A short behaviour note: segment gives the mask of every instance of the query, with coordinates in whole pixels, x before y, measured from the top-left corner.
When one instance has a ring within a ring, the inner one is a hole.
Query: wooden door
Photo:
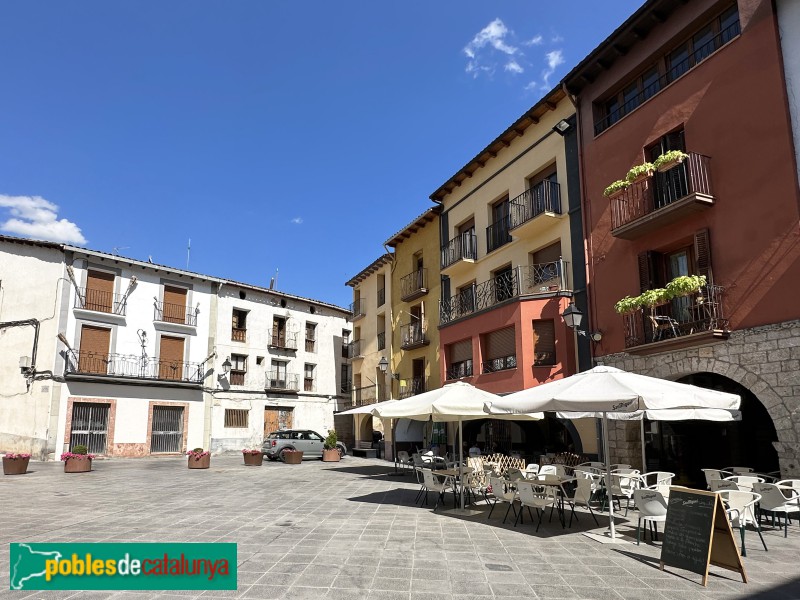
[[[113,296],[115,275],[111,273],[89,270],[87,277],[87,282],[84,303],[84,309],[109,313],[113,312]]]
[[[165,322],[185,324],[186,319],[186,310],[187,290],[183,288],[164,286],[163,316],[162,317]]]
[[[162,336],[160,341],[159,362],[159,379],[174,380],[182,380],[184,377],[184,347],[185,339],[176,337]]]
[[[264,439],[270,434],[281,429],[291,429],[293,425],[293,409],[289,408],[265,408],[264,419]]]
[[[78,366],[78,372],[85,373],[108,374],[109,353],[111,330],[107,328],[86,325],[82,325],[81,330],[81,336]]]

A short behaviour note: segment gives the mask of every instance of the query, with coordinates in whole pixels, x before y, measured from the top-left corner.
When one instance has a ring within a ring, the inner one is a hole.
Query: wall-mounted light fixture
[[[562,119],[552,128],[555,132],[562,136],[566,135],[566,133],[573,127],[566,119]]]
[[[565,323],[569,328],[573,329],[580,335],[590,338],[593,342],[598,343],[602,340],[602,332],[598,330],[591,332],[579,329],[583,319],[583,313],[573,304],[575,303],[571,301],[569,305],[561,315]]]
[[[386,357],[382,357],[378,363],[378,367],[382,374],[386,374],[388,370],[389,364]],[[397,380],[401,379],[399,373],[392,373],[392,378]]]
[[[230,357],[227,357],[223,363],[222,362],[222,367],[223,373],[226,377],[230,372],[232,367],[232,365],[230,361]]]

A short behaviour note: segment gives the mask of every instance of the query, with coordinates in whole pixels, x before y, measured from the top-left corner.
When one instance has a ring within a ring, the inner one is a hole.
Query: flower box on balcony
[[[689,155],[679,150],[673,150],[665,153],[654,160],[653,165],[657,171],[662,173],[668,171],[683,162]]]
[[[631,184],[627,181],[623,180],[617,180],[609,185],[603,192],[604,196],[610,200],[612,200],[622,195],[625,191]]]
[[[647,162],[643,163],[643,164],[632,167],[629,171],[626,177],[626,181],[633,185],[646,179],[652,176],[655,170],[654,164]]]

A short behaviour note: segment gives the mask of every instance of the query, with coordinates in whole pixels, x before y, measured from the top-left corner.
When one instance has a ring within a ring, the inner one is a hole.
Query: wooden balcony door
[[[185,342],[184,338],[166,336],[162,336],[160,341],[159,358],[159,379],[171,380],[175,380],[179,381],[183,379],[183,374],[184,348]]]
[[[78,371],[82,373],[108,374],[109,353],[111,333],[111,329],[107,328],[86,325],[82,325],[81,332]]]
[[[265,408],[264,419],[264,439],[270,434],[281,429],[291,429],[293,425],[293,408]]]
[[[163,313],[162,317],[165,322],[184,324],[186,320],[187,289],[168,286],[164,286],[164,292]]]
[[[109,313],[113,313],[113,302],[115,274],[111,273],[99,271],[89,270],[87,275],[86,294],[84,301],[84,309]]]

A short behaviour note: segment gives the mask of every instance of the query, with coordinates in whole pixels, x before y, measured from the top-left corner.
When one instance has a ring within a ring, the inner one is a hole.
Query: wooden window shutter
[[[454,363],[466,361],[472,359],[472,343],[471,339],[466,339],[452,344],[450,348],[450,362]]]
[[[640,284],[640,293],[656,287],[655,280],[654,257],[655,253],[651,251],[647,251],[639,254],[638,257],[638,264]]]
[[[102,312],[112,313],[113,305],[113,297],[115,277],[114,273],[110,273],[99,271],[89,270],[87,276],[86,289],[85,308]]]
[[[539,320],[533,322],[534,366],[547,365],[556,365],[555,331],[555,325],[553,320]]]
[[[703,229],[696,232],[694,238],[694,250],[697,275],[705,275],[709,284],[713,282],[713,278],[711,257],[710,234],[709,229]]]
[[[109,353],[111,330],[106,328],[83,325],[81,328],[81,333],[79,357],[79,363],[78,367],[80,372],[106,374]]]
[[[507,357],[516,355],[515,337],[515,331],[513,326],[486,334],[486,355],[485,359],[489,360]]]
[[[184,339],[180,338],[166,336],[162,336],[160,341],[159,362],[159,379],[178,380],[183,379]]]
[[[162,318],[165,322],[178,323],[185,323],[186,319],[186,310],[187,290],[184,288],[165,286],[164,288],[163,313]]]

